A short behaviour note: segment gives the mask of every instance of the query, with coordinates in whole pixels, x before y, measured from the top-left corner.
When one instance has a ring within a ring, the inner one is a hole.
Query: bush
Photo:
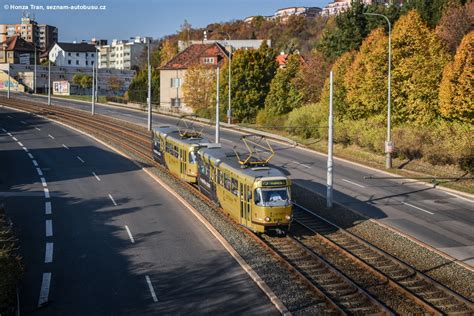
[[[305,138],[321,138],[327,135],[327,109],[324,109],[321,103],[316,103],[298,108],[289,113],[288,118],[286,122],[286,128],[289,133],[295,135]]]

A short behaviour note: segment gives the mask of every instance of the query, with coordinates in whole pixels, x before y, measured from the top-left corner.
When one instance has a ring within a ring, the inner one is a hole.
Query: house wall
[[[91,67],[94,63],[96,53],[90,52],[67,52],[62,49],[59,45],[54,45],[49,54],[50,60],[55,63],[56,66],[73,67]]]
[[[192,109],[185,104],[184,96],[182,87],[186,73],[186,70],[183,69],[179,70],[160,70],[160,108],[165,109],[172,111],[177,111],[185,113],[193,113]],[[171,87],[171,79],[180,79],[180,87]],[[172,99],[177,99],[180,98],[180,107],[172,107]]]

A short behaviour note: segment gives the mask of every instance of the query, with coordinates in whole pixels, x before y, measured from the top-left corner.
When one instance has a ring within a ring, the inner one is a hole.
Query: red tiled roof
[[[286,65],[287,57],[288,59],[288,54],[281,54],[276,57],[276,60],[280,67],[281,66]]]
[[[227,53],[224,48],[217,43],[210,44],[193,44],[180,53],[174,57],[166,64],[159,69],[165,70],[182,69],[186,69],[192,66],[200,63],[200,59],[206,57],[217,57],[218,61],[217,65],[208,65],[214,67],[221,64],[227,57]]]
[[[1,47],[3,51],[4,47],[6,43],[6,47],[5,50],[8,51],[14,51],[12,50],[19,51],[34,51],[34,45],[31,43],[26,41],[20,37],[18,36],[12,36],[5,41],[1,43]]]

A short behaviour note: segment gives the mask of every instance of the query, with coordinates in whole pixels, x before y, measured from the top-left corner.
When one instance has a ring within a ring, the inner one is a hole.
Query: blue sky
[[[291,6],[325,6],[330,0],[226,0],[75,0],[0,0],[0,23],[18,23],[23,13],[23,9],[5,9],[5,6],[14,5],[42,5],[46,9],[46,5],[105,5],[107,10],[86,11],[48,10],[27,10],[32,14],[34,14],[38,22],[53,25],[59,28],[59,41],[88,40],[93,37],[110,40],[114,38],[125,39],[136,35],[149,36],[156,38],[175,33],[183,23],[185,19],[194,27],[203,27],[214,22],[224,22],[237,19],[242,19],[251,15],[271,15],[276,9]]]

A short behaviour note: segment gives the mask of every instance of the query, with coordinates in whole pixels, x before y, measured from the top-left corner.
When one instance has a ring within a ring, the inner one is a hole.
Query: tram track
[[[388,254],[304,208],[296,207],[292,235],[284,238],[265,235],[261,238],[238,225],[237,226],[263,247],[295,276],[299,279],[314,293],[319,297],[322,310],[329,314],[393,314],[395,308],[377,297],[378,292],[367,289],[321,255],[322,251],[316,245],[315,241],[332,251],[336,251],[342,259],[351,262],[379,281],[378,285],[372,288],[384,288],[387,293],[395,291],[420,308],[408,312],[426,312],[434,314],[471,314],[474,310],[470,301]],[[5,105],[59,121],[80,129],[132,154],[143,167],[157,167],[173,178],[178,179],[151,158],[151,134],[144,128],[118,120],[99,115],[92,115],[84,111],[35,103],[16,99],[0,98],[1,103]],[[216,209],[216,204],[199,191],[195,186],[182,182],[180,183],[210,207]]]

